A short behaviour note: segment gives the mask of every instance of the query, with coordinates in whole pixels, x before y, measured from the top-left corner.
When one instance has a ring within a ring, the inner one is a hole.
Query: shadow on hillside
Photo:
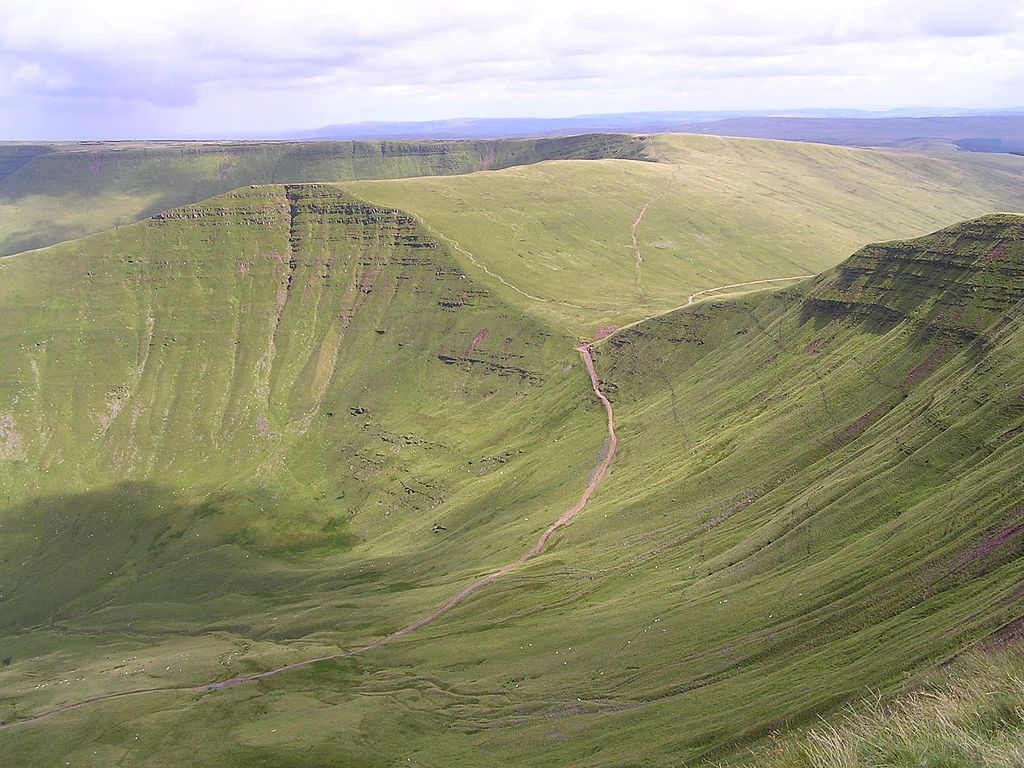
[[[288,571],[285,561],[297,559],[307,563],[344,552],[352,544],[346,518],[333,506],[323,506],[274,489],[254,486],[206,493],[183,493],[157,482],[125,481],[93,490],[71,493],[40,495],[0,507],[0,632],[40,625],[84,615],[131,591],[138,599],[184,601],[230,589],[242,593],[263,593],[269,587],[255,574],[272,570]]]
[[[0,258],[30,250],[49,246],[57,243],[77,238],[85,235],[85,230],[78,227],[62,226],[49,222],[44,232],[25,230],[20,230],[10,233],[6,238],[0,239]]]
[[[183,498],[171,489],[153,482],[122,482],[96,490],[35,496],[0,510],[3,535],[0,539],[0,631],[39,624],[75,615],[103,603],[171,548],[175,536],[181,539],[196,521],[215,512],[209,501]]]

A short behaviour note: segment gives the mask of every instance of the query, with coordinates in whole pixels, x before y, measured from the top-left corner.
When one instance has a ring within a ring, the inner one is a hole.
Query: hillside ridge
[[[36,249],[142,219],[159,212],[200,201],[248,184],[320,182],[459,174],[562,158],[593,159],[611,157],[648,160],[648,140],[623,134],[590,134],[579,136],[525,139],[414,141],[206,142],[138,142],[43,145],[0,145],[0,256]]]
[[[804,305],[808,314],[821,318],[857,317],[881,332],[904,320],[913,318],[924,338],[972,340],[1003,314],[1020,306],[1024,296],[1024,214],[997,213],[965,221],[916,239],[888,241],[867,246],[818,278]]]

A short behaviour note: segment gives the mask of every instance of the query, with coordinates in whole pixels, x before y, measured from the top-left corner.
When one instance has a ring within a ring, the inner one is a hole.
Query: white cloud
[[[0,107],[0,134],[22,137],[66,124],[70,114],[99,134],[133,130],[149,135],[241,130],[258,131],[366,119],[422,119],[460,115],[556,114],[644,109],[755,109],[810,106],[886,107],[908,105],[1017,106],[1021,78],[1024,0],[974,0],[970,5],[921,0],[793,0],[771,3],[749,0],[693,0],[671,4],[571,0],[536,2],[395,1],[325,3],[320,0],[176,0],[168,3],[48,0],[6,0],[0,11],[0,100],[18,102],[18,109]]]

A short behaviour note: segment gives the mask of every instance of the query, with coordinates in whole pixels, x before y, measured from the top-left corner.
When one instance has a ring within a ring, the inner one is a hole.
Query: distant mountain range
[[[824,110],[785,110],[774,112],[720,112],[706,111],[642,112],[584,115],[562,118],[462,118],[416,122],[369,122],[331,125],[311,130],[296,131],[257,138],[297,140],[434,139],[468,139],[566,135],[599,132],[654,133],[674,132],[794,140],[858,146],[889,146],[924,140],[938,140],[976,151],[1024,152],[1024,107],[1014,109],[981,111],[939,108],[901,109],[879,112],[844,109]]]
[[[746,117],[688,124],[680,132],[739,137],[790,140],[854,146],[890,146],[925,145],[941,142],[951,144],[963,150],[1024,154],[1024,113],[990,115],[865,119],[857,118]]]

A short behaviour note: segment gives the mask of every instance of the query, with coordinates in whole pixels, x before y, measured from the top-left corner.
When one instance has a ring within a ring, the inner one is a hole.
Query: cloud
[[[969,5],[917,0],[870,0],[841,4],[813,1],[696,0],[664,6],[576,0],[485,3],[445,0],[427,5],[409,0],[380,0],[375,3],[324,3],[319,0],[177,0],[173,2],[33,0],[6,0],[0,15],[0,109],[0,131],[14,137],[48,124],[67,126],[66,114],[76,114],[108,136],[128,127],[155,135],[174,130],[196,133],[247,129],[262,130],[377,118],[421,119],[466,114],[557,114],[574,107],[590,112],[638,109],[833,106],[819,100],[846,98],[846,106],[877,107],[936,102],[992,100],[987,106],[1014,106],[1022,65],[1020,43],[1024,36],[1024,0],[974,0]],[[731,82],[728,105],[708,93]]]

